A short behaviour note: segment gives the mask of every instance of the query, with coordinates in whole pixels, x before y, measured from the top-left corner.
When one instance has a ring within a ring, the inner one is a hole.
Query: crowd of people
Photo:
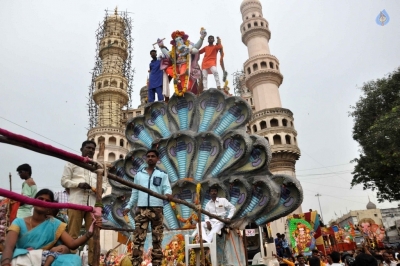
[[[277,245],[277,254],[273,256],[277,258],[281,265],[295,266],[302,266],[306,265],[313,266],[395,266],[400,265],[400,247],[396,249],[391,248],[379,250],[370,249],[367,245],[363,245],[362,248],[355,250],[351,250],[344,252],[340,252],[334,251],[326,255],[324,255],[320,250],[313,250],[311,256],[307,256],[300,254],[296,256],[289,254],[282,251],[282,240],[278,241],[280,252]]]

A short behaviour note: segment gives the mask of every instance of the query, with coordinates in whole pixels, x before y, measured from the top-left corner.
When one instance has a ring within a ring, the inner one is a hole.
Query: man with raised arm
[[[215,79],[216,84],[218,89],[221,89],[221,85],[220,83],[219,76],[216,65],[217,65],[216,60],[217,62],[217,53],[222,49],[222,45],[219,42],[219,38],[216,45],[214,45],[214,36],[210,35],[208,38],[208,41],[209,45],[202,48],[199,52],[199,54],[205,54],[202,63],[203,88],[203,90],[207,90],[208,88],[207,80],[208,74],[213,74]]]

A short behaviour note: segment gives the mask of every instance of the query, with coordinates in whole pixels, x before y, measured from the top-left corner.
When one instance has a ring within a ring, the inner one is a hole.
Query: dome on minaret
[[[369,200],[368,204],[366,205],[366,209],[376,209],[376,204],[375,204]]]

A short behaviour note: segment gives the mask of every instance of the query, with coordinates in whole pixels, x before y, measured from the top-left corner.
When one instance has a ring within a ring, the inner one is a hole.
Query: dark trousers
[[[164,99],[164,97],[162,93],[163,91],[163,89],[162,84],[161,86],[154,88],[148,89],[148,102],[150,103],[155,101],[155,95],[157,92],[157,97],[158,101],[163,101]]]
[[[139,207],[135,215],[135,229],[133,235],[133,239],[132,262],[133,266],[140,266],[142,262],[144,249],[144,244],[146,239],[149,222],[151,222],[152,236],[152,266],[161,266],[163,255],[161,246],[163,238],[163,207]]]

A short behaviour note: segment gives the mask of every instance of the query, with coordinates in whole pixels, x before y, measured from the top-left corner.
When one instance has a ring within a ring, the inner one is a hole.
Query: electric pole
[[[323,195],[320,194],[318,193],[314,196],[318,197],[318,201],[321,215],[322,221],[324,221],[323,217],[322,210],[319,197]]]

